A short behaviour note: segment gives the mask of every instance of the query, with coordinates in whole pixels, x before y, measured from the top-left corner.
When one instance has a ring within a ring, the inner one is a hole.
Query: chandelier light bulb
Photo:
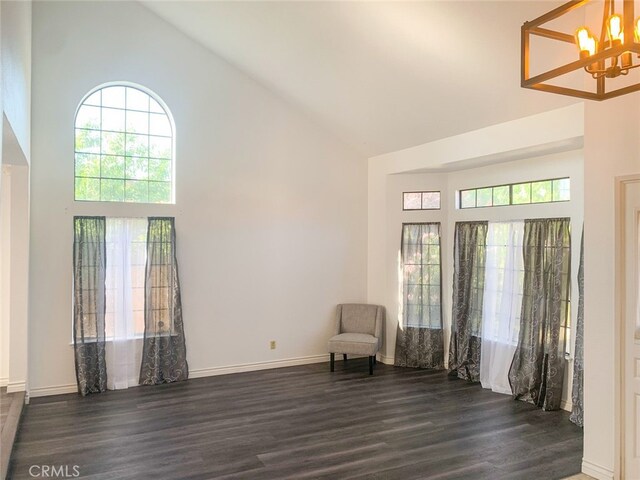
[[[624,40],[622,26],[622,18],[619,14],[615,14],[610,16],[607,23],[608,27],[609,39],[612,44],[623,43]]]
[[[591,56],[595,54],[597,49],[597,41],[594,36],[590,36],[588,39],[587,44],[587,50],[589,54],[589,56]]]
[[[576,35],[577,44],[579,49],[582,56],[590,56],[595,54],[597,45],[597,42],[595,38],[591,33],[587,27],[582,27],[577,30]]]

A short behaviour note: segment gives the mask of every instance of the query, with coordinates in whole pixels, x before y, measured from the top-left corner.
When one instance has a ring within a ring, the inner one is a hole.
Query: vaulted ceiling
[[[441,138],[575,103],[574,99],[521,89],[519,85],[520,26],[556,6],[561,2],[497,1],[353,2],[240,2],[142,1],[148,8],[203,45],[303,110],[316,121],[368,156],[399,150]]]

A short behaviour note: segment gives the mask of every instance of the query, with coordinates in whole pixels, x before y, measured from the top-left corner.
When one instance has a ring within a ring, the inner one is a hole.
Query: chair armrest
[[[340,334],[341,332],[341,325],[342,309],[342,305],[338,305],[336,309],[335,321],[334,330],[334,336]]]
[[[384,306],[379,306],[377,309],[376,314],[375,333],[375,337],[381,340],[383,324],[384,320],[385,308]]]

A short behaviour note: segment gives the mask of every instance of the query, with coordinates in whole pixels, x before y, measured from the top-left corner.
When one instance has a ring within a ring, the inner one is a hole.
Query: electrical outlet
[[[271,341],[270,342],[270,349],[272,350],[276,349],[276,342],[277,341],[273,340]]]

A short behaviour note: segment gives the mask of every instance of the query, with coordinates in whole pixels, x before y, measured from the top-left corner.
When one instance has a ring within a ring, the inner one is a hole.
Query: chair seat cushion
[[[379,347],[377,338],[369,334],[355,333],[342,333],[331,338],[328,343],[328,351],[331,353],[342,353],[358,355],[364,355],[371,356],[375,355]]]

